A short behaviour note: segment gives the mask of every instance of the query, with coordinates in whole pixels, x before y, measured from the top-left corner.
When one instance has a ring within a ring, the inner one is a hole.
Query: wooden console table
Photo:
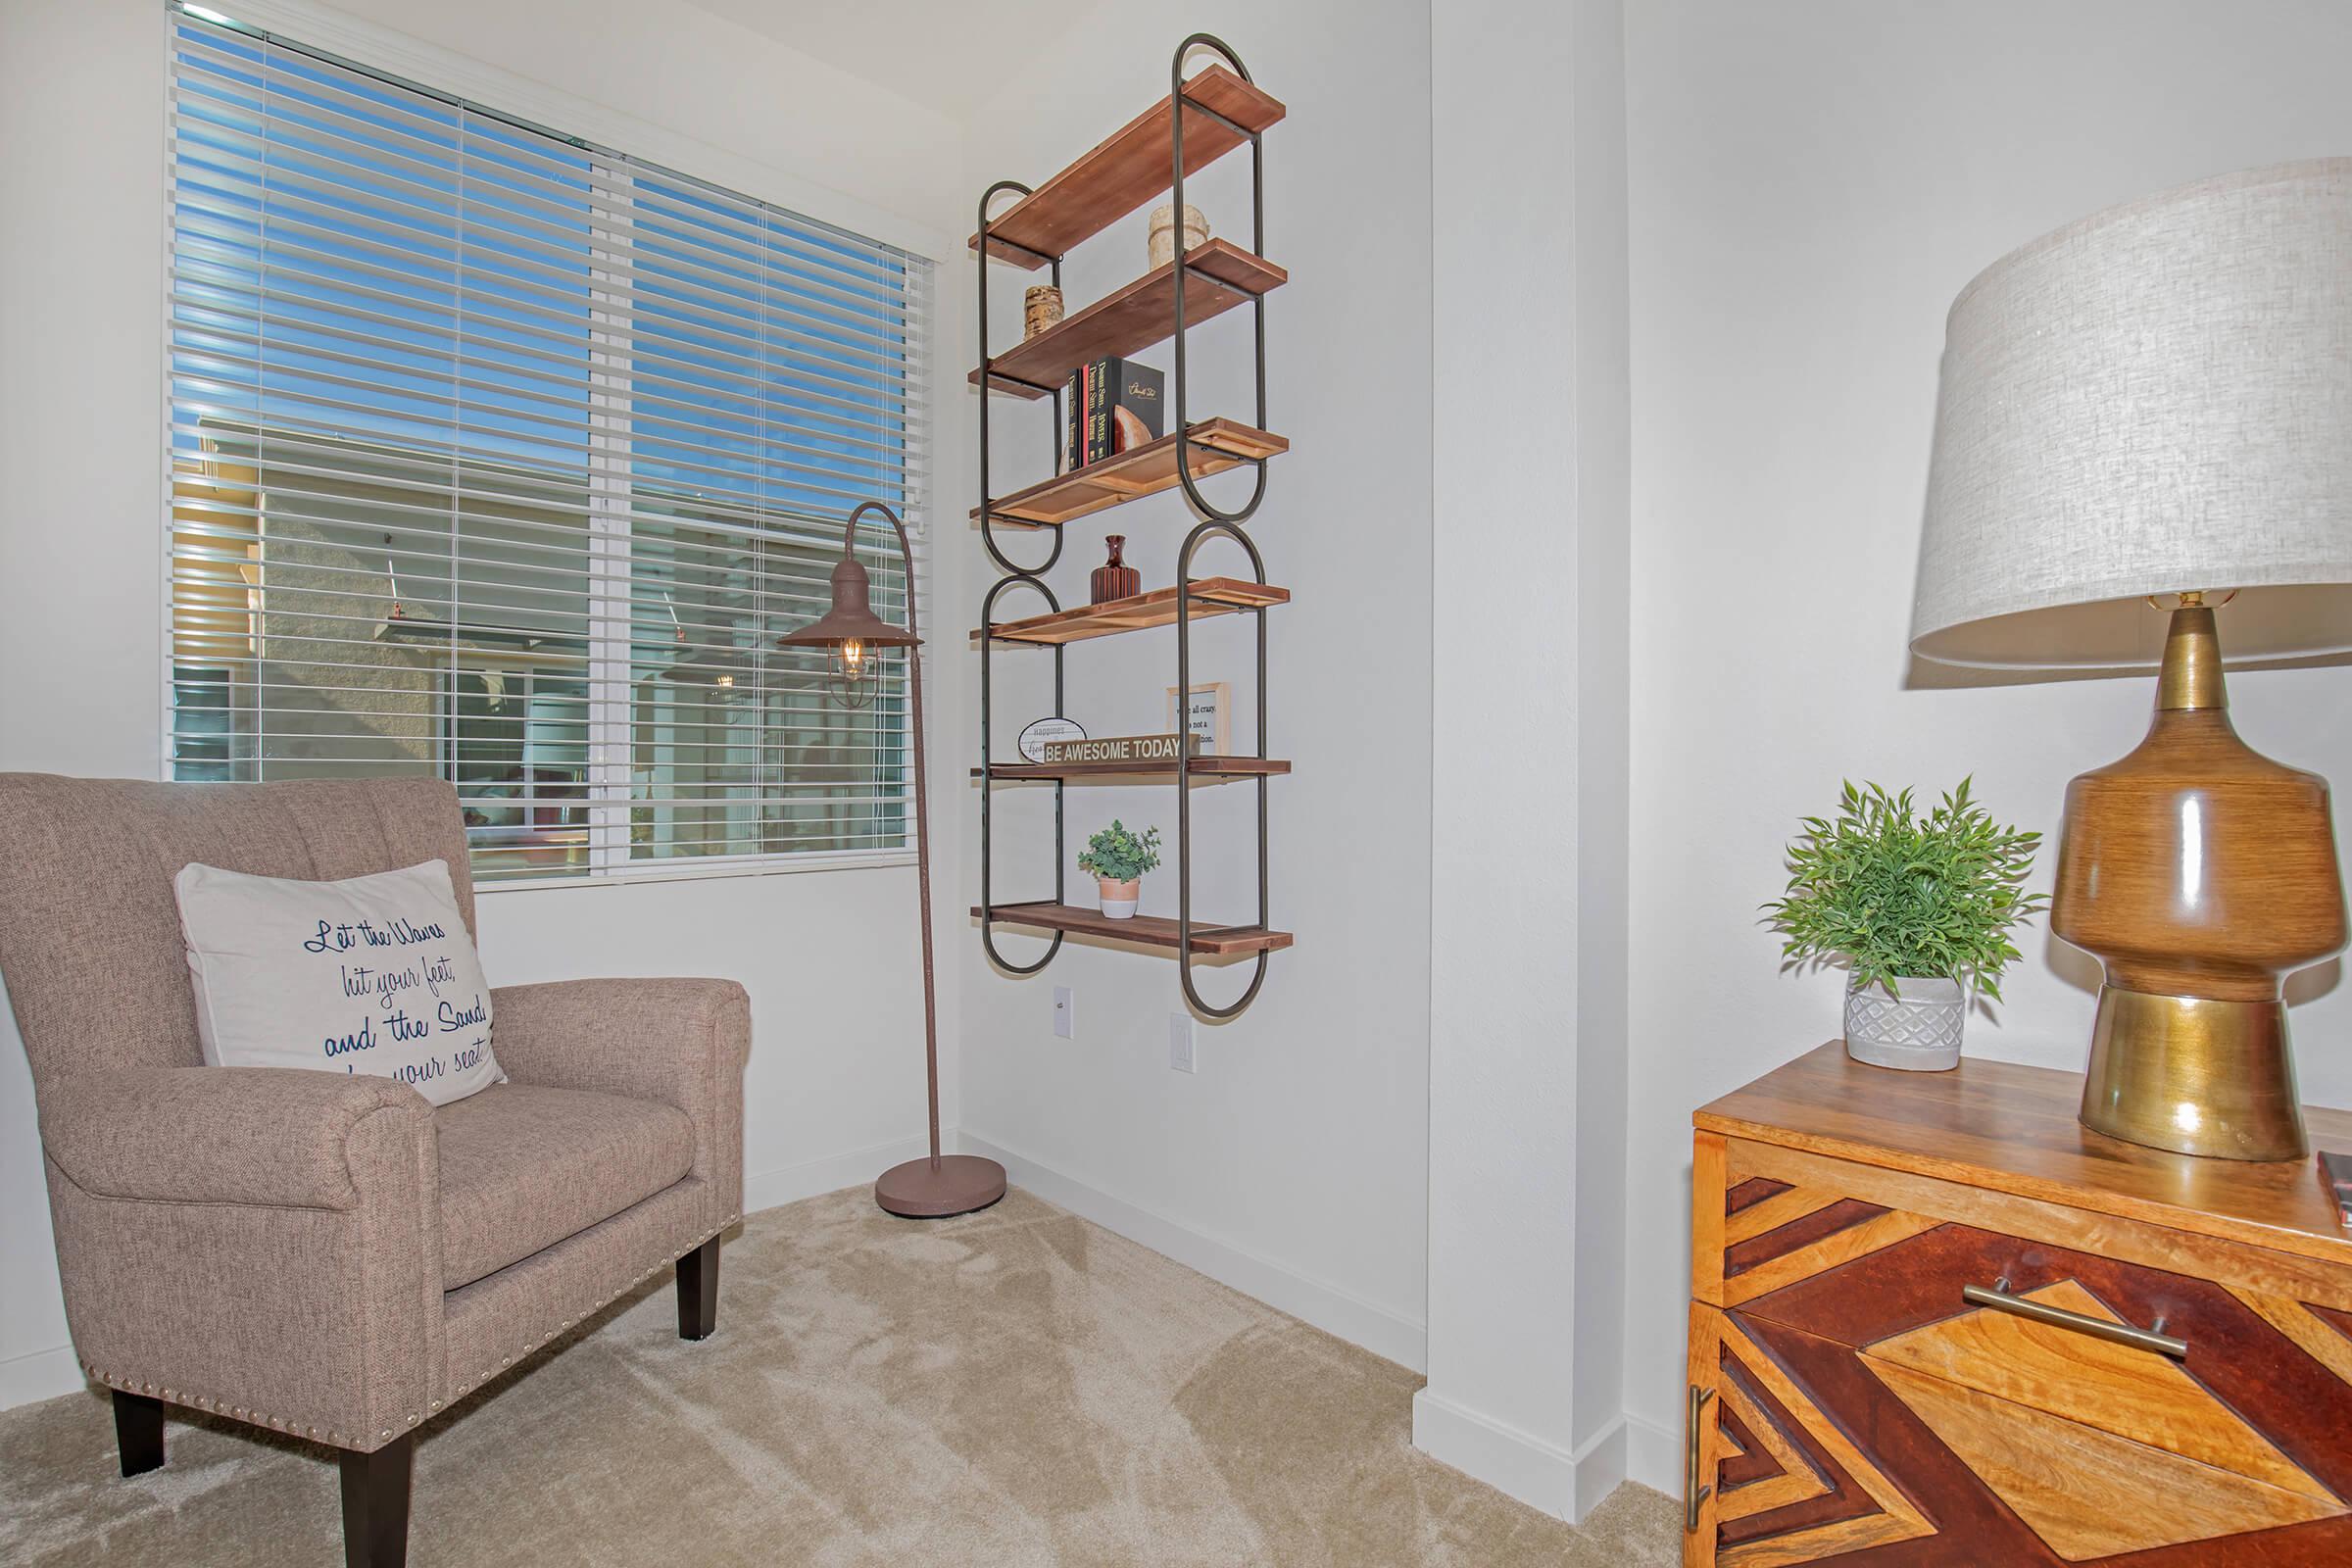
[[[1844,1568],[2003,1568],[2084,1563],[2149,1568],[2301,1568],[2352,1564],[2352,1242],[2311,1161],[2254,1164],[2176,1155],[2107,1139],[2079,1125],[2080,1075],[1970,1058],[1952,1073],[1900,1073],[1853,1063],[1835,1041],[1696,1112],[1685,1568],[1768,1568],[1832,1559]],[[2309,1110],[2314,1146],[2352,1151],[2352,1113]]]

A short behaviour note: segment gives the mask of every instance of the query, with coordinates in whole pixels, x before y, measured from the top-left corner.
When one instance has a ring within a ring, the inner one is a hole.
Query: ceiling
[[[967,119],[1004,88],[1010,73],[1042,52],[1076,18],[1099,8],[1102,0],[688,0],[692,4],[829,65],[878,84],[953,119]]]

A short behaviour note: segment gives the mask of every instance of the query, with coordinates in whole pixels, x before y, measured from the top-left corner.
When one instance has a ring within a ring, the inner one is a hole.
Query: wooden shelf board
[[[1173,782],[1176,770],[1173,759],[1165,761],[1110,761],[1045,763],[991,763],[984,775],[999,781],[1065,781],[1084,784],[1161,784]],[[1289,760],[1243,756],[1199,756],[1192,758],[1188,780],[1196,788],[1251,778],[1289,775],[1293,766]],[[984,777],[983,768],[970,769],[973,778]]]
[[[1178,486],[1176,436],[1172,434],[1023,489],[997,501],[992,512],[997,523],[1027,527],[1051,527]],[[1188,446],[1189,466],[1196,479],[1289,451],[1287,438],[1218,417],[1192,424]],[[981,510],[975,506],[968,514],[977,521]]]
[[[1175,623],[1177,591],[1173,586],[1134,596],[994,625],[993,634],[996,641],[1054,645]],[[1244,579],[1215,577],[1195,579],[1192,584],[1192,619],[1286,604],[1292,597],[1287,589]],[[976,640],[983,634],[976,629],[969,635]]]
[[[1032,400],[1046,397],[1079,368],[1098,359],[1128,357],[1173,335],[1177,264],[1172,262],[1148,273],[989,361],[990,382],[998,391]],[[1184,285],[1188,325],[1204,321],[1288,282],[1288,271],[1223,239],[1212,239],[1185,256]],[[975,368],[967,379],[979,385],[983,373]]]
[[[989,222],[992,256],[1029,270],[1037,269],[1170,189],[1173,170],[1173,100],[1161,100]],[[1255,132],[1283,120],[1287,107],[1222,65],[1213,65],[1185,81],[1184,96]],[[1245,140],[1209,115],[1194,114],[1185,124],[1187,178]],[[967,244],[976,249],[980,238],[975,232]]]
[[[1172,950],[1178,945],[1178,921],[1166,917],[1139,915],[1124,919],[1107,918],[1098,909],[1049,902],[997,905],[990,915],[997,922],[1024,925]],[[1190,943],[1195,954],[1233,956],[1289,949],[1293,944],[1293,934],[1252,926],[1214,926],[1196,923]],[[976,905],[969,911],[977,918],[984,910]]]

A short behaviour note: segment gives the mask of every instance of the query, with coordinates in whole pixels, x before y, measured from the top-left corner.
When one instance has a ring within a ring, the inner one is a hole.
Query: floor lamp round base
[[[875,1182],[874,1200],[886,1212],[905,1217],[935,1218],[956,1215],[988,1207],[1003,1198],[1006,1189],[1005,1171],[996,1161],[975,1155],[952,1154],[920,1158],[890,1168]]]

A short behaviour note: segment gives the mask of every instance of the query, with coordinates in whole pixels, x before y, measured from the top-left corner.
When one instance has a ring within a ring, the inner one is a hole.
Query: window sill
[[[820,872],[891,869],[914,866],[917,862],[916,851],[900,851],[785,857],[697,867],[653,865],[587,874],[507,879],[473,884],[476,897],[566,889],[617,888],[640,884],[737,879]]]

